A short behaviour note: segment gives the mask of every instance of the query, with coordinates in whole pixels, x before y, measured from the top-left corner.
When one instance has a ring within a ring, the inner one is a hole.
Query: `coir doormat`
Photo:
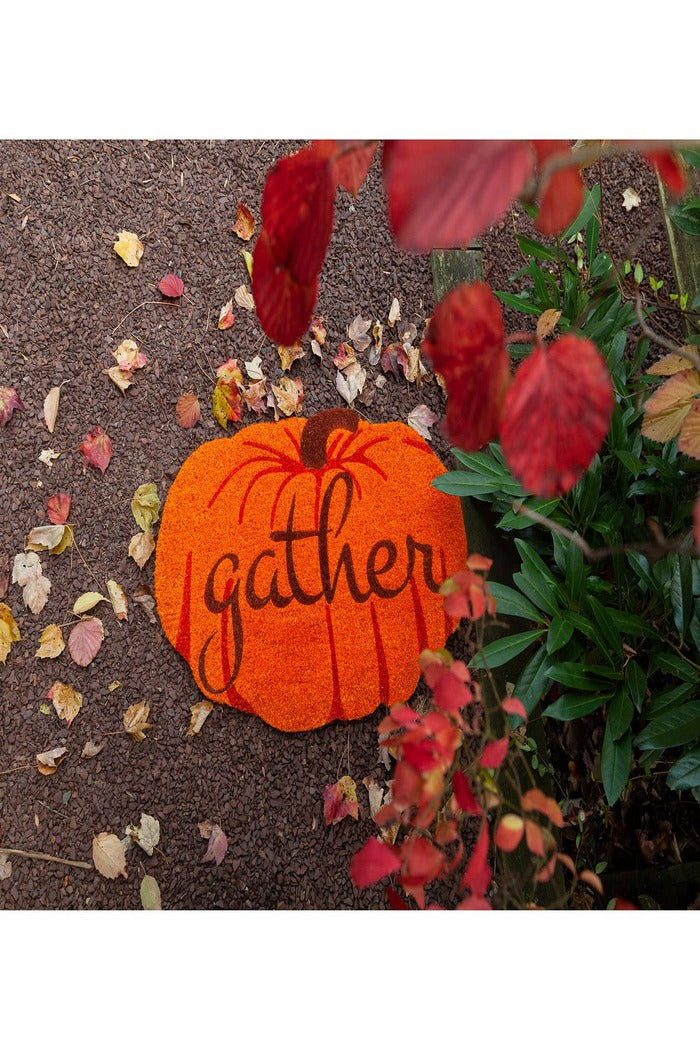
[[[311,418],[250,425],[232,436],[203,444],[184,462],[167,495],[156,550],[155,589],[157,607],[165,635],[190,666],[198,687],[208,698],[254,713],[284,732],[307,730],[334,721],[362,718],[382,703],[389,705],[410,698],[419,678],[418,656],[423,648],[440,649],[457,623],[445,615],[439,585],[466,564],[466,541],[460,502],[432,488],[430,482],[445,469],[421,436],[402,423],[367,424],[353,410],[337,408]]]

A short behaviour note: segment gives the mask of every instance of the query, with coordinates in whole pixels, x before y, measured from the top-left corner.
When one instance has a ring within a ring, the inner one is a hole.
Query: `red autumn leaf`
[[[0,425],[6,425],[15,410],[24,411],[24,407],[19,397],[15,388],[0,386]]]
[[[357,820],[359,816],[355,782],[350,776],[344,776],[335,783],[327,785],[323,790],[324,812],[324,819],[326,826],[340,822],[345,816],[350,816]]]
[[[461,769],[454,772],[453,781],[453,790],[457,804],[462,811],[470,815],[480,815],[484,812],[473,793],[471,785],[465,773]]]
[[[180,277],[172,273],[164,276],[158,284],[158,289],[167,297],[174,298],[178,298],[182,296],[184,291],[184,284]]]
[[[496,601],[491,595],[487,584],[483,577],[469,569],[459,570],[441,585],[440,592],[444,597],[444,607],[447,614],[457,618],[480,619],[488,609],[490,615],[495,615],[496,609]]]
[[[414,140],[386,142],[383,151],[383,172],[388,199],[389,219],[398,244],[402,249],[423,252],[436,248],[466,248],[475,237],[501,216],[520,192],[534,168],[534,152],[527,141],[467,140],[426,141]]]
[[[406,353],[401,344],[393,343],[385,348],[380,357],[380,363],[383,373],[391,372],[399,382],[402,377],[406,379],[408,370],[408,358]]]
[[[271,243],[266,231],[262,229],[254,249],[252,286],[258,319],[263,329],[270,339],[281,345],[291,346],[305,334],[315,305],[318,289],[318,279],[306,284],[299,284],[286,265],[279,264],[273,253]]]
[[[408,904],[393,887],[385,887],[385,894],[393,910],[411,910]]]
[[[194,427],[201,417],[201,409],[200,404],[196,396],[192,393],[184,393],[178,400],[176,406],[176,417],[178,425],[184,428],[189,429]]]
[[[519,844],[523,836],[524,826],[523,819],[516,814],[506,814],[499,822],[495,830],[494,837],[494,843],[496,847],[505,852],[512,852]]]
[[[56,525],[62,525],[67,521],[70,510],[71,502],[71,497],[67,493],[61,492],[49,498],[47,505],[47,513],[51,522]]]
[[[588,869],[585,869],[579,873],[579,879],[583,882],[589,885],[601,895],[603,895],[604,891],[602,882],[599,876],[594,872]]]
[[[455,910],[492,910],[491,904],[483,897],[472,895],[465,898],[457,905]]]
[[[370,143],[359,141],[338,140],[330,144],[334,147],[332,153],[334,178],[337,184],[356,197],[359,190],[368,172],[375,154],[377,146],[376,142]],[[320,146],[320,142],[313,145]]]
[[[461,889],[469,889],[477,897],[484,897],[491,881],[492,873],[491,869],[487,862],[489,841],[487,820],[483,819],[481,825],[478,839],[462,878]]]
[[[551,857],[536,875],[536,881],[540,883],[548,882],[551,878],[555,870],[557,859],[556,854]]]
[[[508,748],[508,737],[497,740],[490,741],[485,745],[479,760],[479,764],[484,768],[494,769],[499,767],[506,755]]]
[[[487,284],[481,282],[460,285],[445,296],[437,305],[422,347],[430,359],[434,369],[444,377],[448,396],[446,424],[450,439],[465,451],[477,450],[496,437],[503,403],[511,380],[509,357],[506,347],[502,308]]]
[[[524,823],[527,848],[534,854],[544,857],[545,853],[543,832],[539,825],[529,819],[525,819]]]
[[[540,497],[548,498],[568,491],[583,473],[600,447],[608,430],[614,402],[612,383],[605,360],[592,342],[573,335],[567,335],[552,343],[548,348],[537,346],[519,368],[504,401],[500,430],[502,450],[511,470],[525,489]]]
[[[103,623],[96,617],[83,617],[73,628],[68,638],[68,646],[71,656],[76,664],[84,667],[89,665],[100,650],[104,637]]]
[[[110,461],[112,454],[111,440],[101,427],[97,426],[85,436],[79,448],[83,453],[88,463],[97,468],[104,474]]]
[[[212,828],[206,853],[202,859],[202,863],[208,862],[213,860],[217,867],[222,863],[228,848],[228,840],[226,835],[218,824],[214,824]]]
[[[242,241],[249,241],[252,237],[255,230],[255,221],[253,216],[249,209],[240,202],[237,207],[236,219],[233,225],[232,230]]]
[[[263,227],[267,235],[272,253],[277,263],[287,269],[296,283],[308,286],[315,282],[322,268],[333,227],[335,185],[332,173],[332,163],[322,151],[311,147],[279,160],[266,179],[261,205]],[[258,296],[254,288],[253,293],[256,304],[259,308]],[[280,341],[286,346],[296,340]],[[309,324],[310,314],[304,325],[304,332]],[[253,271],[254,279],[257,264],[254,260]]]
[[[370,838],[365,844],[352,858],[350,864],[350,876],[353,883],[357,888],[365,888],[400,869],[401,861],[398,856],[396,850],[375,838]]]
[[[423,887],[443,874],[445,869],[445,856],[440,850],[425,838],[418,835],[413,835],[403,841],[400,851],[403,862],[402,871],[397,880],[404,890],[413,897],[422,909],[425,905],[425,899]]]
[[[233,325],[235,318],[233,311],[233,300],[228,300],[221,308],[218,323],[218,328],[221,330],[225,330],[230,329]]]
[[[540,788],[532,788],[525,792],[521,799],[521,805],[524,812],[528,812],[534,810],[548,817],[549,820],[558,827],[563,827],[563,819],[560,808],[554,799],[548,796]]]
[[[501,705],[503,710],[508,714],[516,715],[523,719],[523,721],[527,721],[527,712],[522,702],[518,699],[514,697],[510,697],[503,700]]]
[[[684,193],[688,185],[687,175],[682,159],[679,154],[669,150],[649,151],[643,154],[643,159],[656,170],[664,183],[673,194],[678,195]]]
[[[536,228],[546,235],[556,234],[567,228],[580,212],[584,197],[584,186],[579,170],[572,166],[554,172],[548,179],[542,195],[538,214],[535,223]],[[535,140],[532,144],[535,150],[539,168],[552,157],[562,154],[570,153],[570,145],[567,141],[547,140]]]

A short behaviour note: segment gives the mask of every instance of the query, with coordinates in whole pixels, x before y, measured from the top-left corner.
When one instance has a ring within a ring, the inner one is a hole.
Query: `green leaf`
[[[700,675],[697,670],[687,661],[675,654],[666,652],[654,652],[650,661],[650,671],[657,669],[666,672],[683,681],[698,683],[700,680]]]
[[[497,523],[497,528],[508,529],[519,529],[530,528],[534,525],[532,519],[521,513],[511,509],[505,513]],[[524,506],[546,517],[551,518],[561,506],[561,499],[557,497],[549,500],[533,498],[524,501]]]
[[[610,694],[604,695],[592,695],[577,693],[565,693],[543,710],[542,714],[562,721],[568,721],[586,716],[599,708],[610,698]]]
[[[555,616],[560,609],[543,580],[524,573],[515,573],[512,580],[520,590],[540,609],[551,616]]]
[[[156,879],[150,875],[145,875],[141,881],[140,890],[140,894],[143,910],[161,910],[161,893]]]
[[[547,637],[546,647],[548,653],[553,654],[565,646],[571,638],[574,628],[572,623],[560,616],[555,616],[550,625]]]
[[[696,687],[694,683],[685,683],[685,684],[667,689],[652,695],[646,704],[646,714],[648,719],[654,718],[671,709],[679,706],[696,695]]]
[[[690,557],[677,554],[673,555],[673,574],[671,580],[671,600],[674,621],[682,643],[693,613],[692,580],[692,566]]]
[[[671,205],[668,209],[668,213],[672,221],[677,228],[686,233],[695,236],[700,236],[700,215],[691,208],[686,205]]]
[[[630,474],[636,479],[640,473],[644,470],[644,465],[639,457],[635,456],[631,452],[619,449],[614,449],[614,454]]]
[[[584,203],[577,217],[567,229],[561,235],[561,240],[565,242],[585,226],[599,209],[600,205],[601,191],[600,184],[596,183],[591,190],[586,189],[584,192]]]
[[[534,304],[520,296],[505,292],[494,291],[494,295],[502,302],[506,305],[510,306],[519,311],[534,316],[539,316],[542,312],[539,306]]]
[[[556,262],[558,257],[555,251],[524,235],[518,235],[517,240],[523,254],[531,257]]]
[[[690,149],[684,149],[679,151],[687,163],[696,168],[700,168],[700,150]]]
[[[551,667],[547,674],[551,679],[569,688],[585,691],[600,691],[606,687],[599,678],[595,677],[594,671],[597,670],[597,665],[592,665],[569,662],[562,662]]]
[[[606,644],[613,652],[621,655],[623,651],[622,640],[618,631],[607,609],[593,596],[589,596],[587,600],[588,605],[599,628],[601,634]]]
[[[582,594],[585,576],[585,570],[583,554],[582,550],[574,543],[569,541],[566,557],[565,587],[573,601],[578,602]]]
[[[601,755],[601,770],[603,785],[608,802],[611,806],[618,800],[628,780],[632,761],[632,739],[629,731],[619,740],[614,740],[609,724],[606,725]]]
[[[551,571],[542,559],[528,542],[517,537],[514,542],[522,560],[523,570],[530,570],[533,575],[541,577],[553,586],[557,585],[556,579]]]
[[[667,777],[667,786],[672,790],[694,789],[700,787],[700,746],[683,755],[669,770]]]
[[[631,698],[637,711],[641,711],[646,695],[647,677],[639,664],[635,660],[631,660],[627,665],[625,672],[625,682]]]
[[[488,582],[489,589],[497,604],[497,615],[512,616],[539,623],[543,623],[544,619],[540,611],[523,595],[519,591],[502,584]]]
[[[507,663],[516,656],[523,652],[534,642],[544,634],[546,630],[542,628],[507,636],[488,644],[481,650],[477,652],[468,665],[471,668],[482,668],[486,667],[493,669]]]
[[[627,561],[631,566],[640,582],[644,585],[644,590],[649,589],[652,591],[656,591],[656,584],[650,572],[649,563],[646,557],[638,552],[629,550],[626,554]]]
[[[543,693],[550,688],[551,682],[547,675],[550,664],[549,657],[544,646],[538,648],[521,674],[515,686],[514,694],[523,704],[529,716],[542,698]]]
[[[643,750],[660,747],[668,748],[688,743],[700,737],[700,700],[695,700],[672,709],[653,719],[635,739],[636,746]]]
[[[626,690],[620,689],[615,694],[608,708],[606,721],[614,740],[619,740],[627,731],[631,724],[634,712],[634,706],[632,700]]]
[[[635,637],[644,636],[651,638],[659,638],[658,633],[654,627],[635,614],[624,612],[620,610],[609,608],[608,612],[614,624],[623,636]]]

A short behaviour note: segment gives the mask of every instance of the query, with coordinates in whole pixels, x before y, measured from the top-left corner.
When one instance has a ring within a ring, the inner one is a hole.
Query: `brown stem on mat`
[[[14,772],[19,771],[25,770],[33,767],[33,762],[28,764],[21,765],[4,770],[0,771],[0,776],[10,774]]]
[[[112,331],[113,335],[133,313],[147,305],[166,306],[179,308],[179,304],[177,303],[161,301],[145,301],[140,304],[127,313],[116,326]]]
[[[89,870],[93,870],[93,865],[87,862],[81,861],[76,861],[58,857],[45,853],[9,848],[0,845],[0,854],[5,854],[33,859],[48,861]]]
[[[333,431],[339,429],[355,432],[359,424],[359,416],[354,410],[347,408],[333,408],[318,413],[308,420],[302,433],[300,454],[303,465],[309,469],[319,469],[327,464],[327,439]]]

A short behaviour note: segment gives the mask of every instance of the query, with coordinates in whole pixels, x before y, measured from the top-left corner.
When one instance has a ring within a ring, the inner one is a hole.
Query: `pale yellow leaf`
[[[146,483],[139,486],[132,497],[131,506],[132,512],[136,522],[144,532],[148,532],[159,519],[160,501],[155,483]]]
[[[673,375],[659,387],[644,405],[644,415],[641,427],[642,434],[652,440],[663,442],[670,440],[679,433],[692,404],[700,391],[700,375],[692,368],[688,368]]]
[[[139,742],[145,740],[145,731],[153,727],[148,721],[149,709],[150,706],[148,700],[141,700],[129,707],[123,716],[123,724],[126,732]]]
[[[60,453],[50,448],[42,450],[39,455],[39,460],[51,469],[54,461],[60,457]]]
[[[50,433],[53,433],[57,417],[61,390],[60,386],[53,386],[44,400],[44,407],[43,405],[45,423]]]
[[[123,394],[132,385],[133,381],[130,373],[119,368],[120,366],[116,365],[102,370],[120,390]]]
[[[293,379],[289,376],[283,375],[280,380],[279,387],[273,384],[271,389],[278,409],[286,416],[290,416],[293,414],[300,414],[302,410],[303,394],[302,379]]]
[[[140,890],[140,895],[142,906],[144,910],[162,910],[161,892],[156,879],[151,875],[145,875],[141,881]]]
[[[262,360],[260,356],[256,356],[249,362],[244,362],[244,366],[249,379],[253,381],[259,381],[265,379],[261,368]]]
[[[53,775],[58,767],[65,758],[68,752],[66,747],[57,747],[48,751],[35,755],[38,771],[44,775]]]
[[[623,192],[623,206],[628,213],[632,208],[639,207],[641,202],[639,194],[631,187],[627,187]]]
[[[17,624],[8,606],[4,603],[0,603],[0,662],[5,663],[13,642],[21,640],[21,635]]]
[[[138,266],[144,252],[144,246],[136,234],[122,229],[119,234],[118,239],[114,244],[114,250],[130,268]]]
[[[547,309],[538,318],[536,329],[536,336],[539,343],[552,334],[561,317],[561,310]]]
[[[125,833],[145,851],[148,856],[152,856],[154,848],[157,846],[160,840],[160,825],[158,820],[147,814],[142,813],[139,826],[130,825],[125,829]]]
[[[95,866],[99,873],[109,879],[115,879],[119,876],[127,877],[125,852],[121,842],[117,836],[111,833],[103,832],[93,838],[93,848],[92,853]]]
[[[42,633],[39,638],[40,646],[35,655],[38,658],[47,658],[52,659],[57,657],[62,653],[65,648],[65,644],[60,626],[56,624],[49,624]]]
[[[399,302],[397,298],[393,298],[388,318],[388,324],[391,328],[395,325],[396,321],[401,319]]]
[[[65,524],[40,526],[32,529],[26,539],[25,549],[35,551],[48,550],[50,554],[57,555],[73,544],[73,531],[72,526]]]
[[[129,546],[128,553],[137,564],[142,569],[155,549],[155,542],[151,531],[139,533],[131,539]]]
[[[74,615],[80,615],[95,607],[99,602],[108,600],[100,593],[91,591],[82,594],[75,602],[73,608]]]
[[[111,579],[107,581],[108,594],[115,614],[118,620],[127,620],[128,610],[127,596],[122,588],[115,580]]]
[[[199,733],[206,719],[213,709],[213,704],[207,700],[203,700],[190,707],[191,715],[191,720],[186,736],[192,736]]]
[[[90,739],[85,744],[81,753],[81,758],[92,758],[97,756],[102,751],[106,744],[106,740],[103,740],[98,743]]]
[[[254,311],[255,305],[253,297],[250,291],[243,284],[236,289],[234,297],[236,304],[240,307],[249,311]]]
[[[695,459],[700,459],[700,400],[696,400],[692,402],[690,409],[682,427],[678,442],[678,451]]]
[[[10,878],[12,874],[12,864],[9,859],[8,854],[0,852],[0,881]]]
[[[679,353],[670,353],[654,363],[646,370],[647,374],[654,375],[670,376],[693,367],[691,362]],[[682,348],[697,358],[700,366],[700,358],[694,347],[689,345]]]

